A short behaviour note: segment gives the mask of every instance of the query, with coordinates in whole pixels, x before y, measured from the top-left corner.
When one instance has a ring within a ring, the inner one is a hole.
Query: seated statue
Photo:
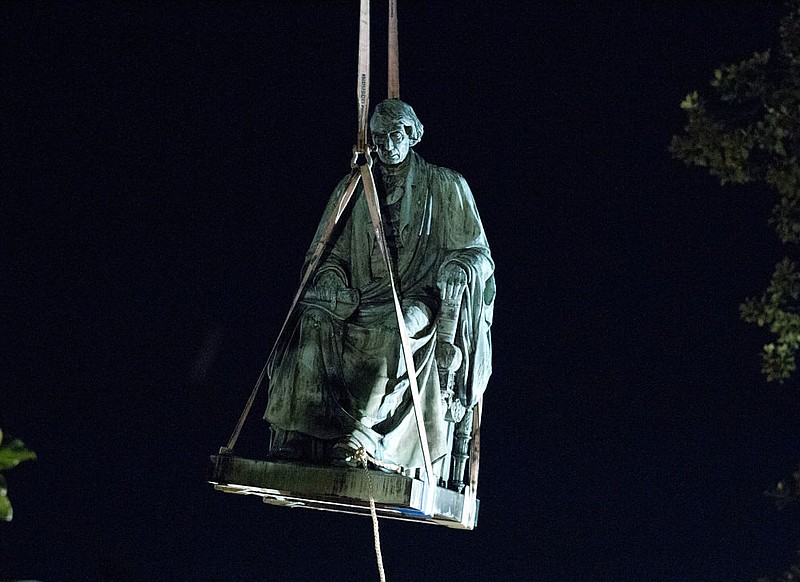
[[[296,314],[268,363],[269,401],[264,417],[271,425],[270,457],[285,460],[352,465],[354,452],[361,447],[374,460],[411,469],[424,466],[388,272],[378,245],[361,183],[347,212],[332,236]],[[453,445],[454,425],[482,396],[491,372],[491,327],[495,289],[491,255],[471,191],[461,174],[427,163],[411,149],[422,138],[423,126],[410,106],[397,99],[380,102],[370,120],[370,134],[378,155],[376,176],[383,226],[413,355],[431,459],[435,462],[449,457]],[[334,191],[308,255],[315,249],[325,226],[349,180],[345,178]],[[439,474],[446,479],[447,466]]]

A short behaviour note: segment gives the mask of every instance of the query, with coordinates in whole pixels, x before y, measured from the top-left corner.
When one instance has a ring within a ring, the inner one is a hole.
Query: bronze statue
[[[298,311],[269,362],[269,402],[264,418],[271,423],[271,457],[284,460],[353,465],[353,453],[362,446],[373,459],[411,469],[423,465],[388,273],[379,251],[360,184],[348,216],[333,236]],[[412,108],[398,99],[381,101],[370,119],[371,136],[378,155],[376,176],[384,228],[414,358],[430,452],[439,477],[446,480],[455,438],[456,463],[469,438],[470,411],[483,394],[491,371],[491,326],[495,291],[492,258],[471,191],[461,174],[427,163],[411,149],[422,139],[423,128]],[[346,177],[334,191],[311,248],[315,248],[325,224],[348,181]]]

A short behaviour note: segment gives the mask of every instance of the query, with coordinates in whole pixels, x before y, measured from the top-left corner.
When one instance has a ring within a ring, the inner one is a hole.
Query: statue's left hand
[[[467,284],[467,275],[464,269],[456,263],[451,262],[445,265],[440,274],[438,284],[442,303],[451,304],[458,302]]]

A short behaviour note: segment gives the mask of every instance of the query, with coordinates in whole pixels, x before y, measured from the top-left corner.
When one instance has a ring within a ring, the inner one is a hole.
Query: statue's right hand
[[[339,291],[345,288],[345,284],[338,275],[332,272],[326,272],[321,275],[314,286],[315,295],[322,301],[333,301],[336,297]]]

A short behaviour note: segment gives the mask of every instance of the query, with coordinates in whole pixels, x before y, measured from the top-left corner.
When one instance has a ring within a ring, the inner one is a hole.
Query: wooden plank
[[[212,466],[208,480],[217,490],[229,493],[261,496],[267,504],[365,515],[369,515],[369,480],[371,478],[377,513],[379,517],[442,525],[453,528],[471,530],[477,524],[477,500],[448,489],[435,487],[433,494],[433,515],[425,515],[423,510],[425,485],[423,481],[402,475],[369,470],[369,478],[364,470],[293,463],[255,460],[225,455],[215,455],[211,457]]]

